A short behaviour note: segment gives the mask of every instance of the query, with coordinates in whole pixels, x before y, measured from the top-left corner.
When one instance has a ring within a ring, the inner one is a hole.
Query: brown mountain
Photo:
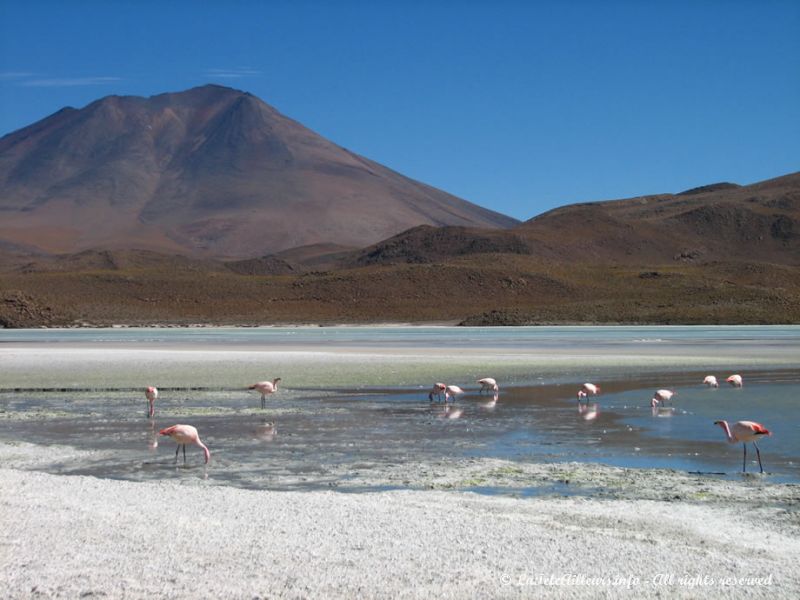
[[[726,183],[710,185],[676,194],[663,194],[613,201],[580,204],[559,208],[536,217],[515,228],[510,232],[527,240],[556,250],[562,259],[598,262],[668,262],[672,260],[710,261],[735,259],[764,261],[782,264],[800,264],[800,172],[744,186]]]
[[[230,261],[190,258],[143,251],[92,251],[56,256],[24,256],[25,248],[0,243],[0,326],[63,325],[73,323],[184,323],[249,324],[269,323],[462,322],[468,324],[617,323],[800,323],[800,173],[749,185],[717,184],[680,193],[565,206],[507,230],[452,226],[418,226],[361,249],[331,244],[308,245],[253,259]]]
[[[304,245],[327,244],[361,247],[420,224],[500,228],[514,225],[516,221],[410,179],[332,143],[285,116],[251,94],[213,85],[148,98],[109,96],[80,109],[66,108],[49,117],[0,139],[0,243],[59,253],[72,253],[88,249],[142,249],[200,257],[250,258]]]
[[[552,262],[608,264],[661,264],[679,261],[699,263],[732,259],[794,265],[800,264],[800,172],[751,185],[715,184],[676,194],[661,194],[622,200],[575,204],[554,209],[510,229],[492,230],[453,226],[441,227],[418,226],[356,252],[340,256],[339,267],[381,264],[442,262],[459,257],[484,254],[523,255]]]

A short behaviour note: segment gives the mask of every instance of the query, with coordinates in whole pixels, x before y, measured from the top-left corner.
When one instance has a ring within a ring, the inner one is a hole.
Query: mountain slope
[[[793,265],[800,264],[800,173],[745,186],[714,184],[676,194],[664,194],[621,200],[576,204],[553,209],[511,229],[493,230],[452,226],[438,227],[418,226],[359,250],[330,256],[338,268],[407,263],[441,263],[471,255],[522,255],[536,261],[571,263],[656,265],[677,262],[703,263],[722,260],[748,260]]]
[[[361,249],[331,244],[307,245],[256,259],[232,261],[203,260],[137,251],[107,251],[24,258],[24,248],[0,244],[0,326],[25,326],[85,323],[173,323],[260,324],[268,323],[463,322],[467,324],[624,323],[800,323],[800,176],[796,174],[747,186],[715,185],[680,193],[568,206],[549,212],[509,230],[419,226]]]
[[[727,260],[731,258],[800,265],[800,172],[750,185],[715,184],[676,194],[662,194],[622,200],[579,204],[559,208],[538,216],[508,231],[532,244],[536,243],[556,249],[560,259],[596,262],[669,262],[673,260]]]
[[[108,96],[80,110],[67,108],[39,122],[0,139],[0,241],[63,253],[95,248],[116,249],[140,248],[196,256],[249,258],[303,245],[327,243],[361,247],[420,224],[480,227],[510,227],[517,221],[410,179],[333,144],[248,93],[218,86],[208,86],[149,98]]]

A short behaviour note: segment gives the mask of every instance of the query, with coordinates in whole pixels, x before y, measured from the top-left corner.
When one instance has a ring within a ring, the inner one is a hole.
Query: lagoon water
[[[800,377],[800,327],[720,327],[574,327],[466,328],[444,327],[144,328],[0,331],[0,442],[72,447],[80,451],[36,467],[52,472],[137,480],[177,478],[259,489],[319,489],[359,490],[414,486],[414,482],[390,477],[396,466],[418,462],[446,469],[447,461],[491,457],[523,462],[582,461],[641,468],[660,467],[741,477],[741,444],[729,445],[713,420],[758,420],[774,433],[760,442],[767,480],[800,482],[800,406],[796,392]],[[195,424],[214,455],[207,469],[197,448],[187,448],[187,466],[174,466],[174,442],[156,435],[159,429],[177,423]],[[457,384],[468,391],[449,410],[426,396],[434,380]],[[574,392],[587,379],[603,386],[596,412],[578,412]],[[267,399],[267,410],[262,412],[258,395],[246,390],[247,384],[274,377],[283,377],[281,390]],[[675,389],[674,410],[652,412],[649,401],[655,388]],[[476,378],[495,376],[502,386],[497,401],[478,393]],[[143,388],[155,384],[161,391],[154,422],[147,419]],[[743,389],[727,388],[723,379],[736,371],[746,378]],[[704,374],[715,374],[724,386],[713,390],[701,385]],[[759,471],[752,448],[748,448],[748,472]]]

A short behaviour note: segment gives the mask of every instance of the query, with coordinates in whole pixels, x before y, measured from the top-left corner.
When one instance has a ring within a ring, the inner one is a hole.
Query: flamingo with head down
[[[724,430],[728,442],[731,443],[743,442],[743,472],[746,472],[746,446],[747,442],[752,442],[756,450],[761,474],[763,472],[763,468],[760,456],[760,452],[755,440],[762,436],[770,436],[771,432],[758,423],[750,421],[740,421],[735,423],[730,427],[726,421],[720,420],[713,423],[719,426]]]
[[[583,384],[577,393],[577,398],[579,405],[582,399],[588,403],[588,395],[597,396],[600,392],[600,387],[592,383],[587,382]]]
[[[675,394],[673,391],[665,389],[658,389],[655,393],[651,401],[651,407],[656,407],[660,404],[665,405],[667,401],[670,401]]]
[[[582,385],[581,389],[588,395],[598,395],[600,392],[600,386],[587,382]]]
[[[456,399],[456,396],[465,393],[463,389],[458,386],[454,385],[447,385],[445,391],[445,403],[447,403],[450,398]]]
[[[154,405],[155,401],[158,397],[158,389],[152,386],[146,387],[145,394],[146,398],[149,404],[149,408],[148,417],[152,419],[154,416]]]
[[[718,388],[719,384],[715,376],[711,375],[709,375],[704,378],[703,383],[709,387]]]
[[[203,450],[206,464],[209,462],[211,454],[209,450],[200,439],[196,428],[189,425],[177,424],[159,431],[159,435],[165,435],[170,437],[177,442],[175,457],[175,462],[177,463],[179,450],[183,447],[184,464],[186,461],[186,444],[198,445]]]
[[[433,402],[433,397],[436,396],[440,401],[443,393],[445,393],[447,386],[443,383],[438,382],[433,385],[433,387],[429,395],[429,401]]]
[[[740,388],[743,387],[743,380],[741,375],[737,374],[734,374],[729,376],[726,380],[731,386]]]
[[[498,392],[499,388],[495,379],[488,377],[487,378],[478,379],[477,383],[481,384],[480,394],[486,391]]]

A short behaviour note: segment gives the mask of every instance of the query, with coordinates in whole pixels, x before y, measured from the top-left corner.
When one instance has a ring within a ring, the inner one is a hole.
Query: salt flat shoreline
[[[730,480],[661,469],[623,469],[591,464],[542,464],[483,459],[446,460],[431,465],[411,460],[378,473],[375,486],[415,488],[407,490],[366,492],[244,490],[203,480],[203,467],[190,466],[183,476],[145,483],[45,473],[54,465],[97,457],[79,447],[15,443],[0,445],[0,598],[409,598],[798,598],[800,587],[800,487],[756,475]],[[3,344],[0,350],[5,386],[141,386],[145,380],[178,384],[232,386],[265,378],[264,372],[282,376],[287,384],[324,387],[358,385],[428,386],[430,381],[469,379],[491,366],[493,376],[559,377],[581,382],[586,372],[608,378],[633,365],[638,373],[696,370],[702,367],[797,368],[797,354],[780,348],[754,356],[749,347],[703,350],[678,359],[658,349],[580,356],[580,362],[563,362],[562,357],[507,350],[486,362],[487,351],[465,356],[463,351],[432,349],[419,357],[397,352],[332,353],[206,349],[174,352],[151,348],[119,350],[100,345],[84,349],[30,344]],[[570,497],[548,492],[534,497],[485,496],[459,490],[477,484],[512,490],[566,486],[586,491]]]
[[[773,484],[755,475],[739,481],[718,480],[665,470],[620,469],[595,465],[527,465],[514,471],[516,479],[555,478],[566,467],[577,484],[605,486],[609,491],[605,498],[555,496],[514,498],[442,490],[345,493],[326,491],[296,492],[257,491],[211,485],[202,478],[144,483],[50,474],[27,470],[58,459],[59,447],[0,445],[0,505],[0,598],[70,598],[100,596],[111,598],[372,598],[528,598],[664,597],[673,598],[797,598],[800,591],[800,485]],[[466,468],[498,467],[499,462],[461,461],[448,474],[455,479],[469,474]]]
[[[779,508],[751,506],[747,512],[730,507],[675,504],[646,500],[516,499],[447,492],[390,492],[355,494],[328,492],[276,492],[182,485],[170,482],[135,483],[0,469],[0,537],[3,546],[1,597],[221,598],[380,597],[417,598],[514,597],[667,597],[792,598],[800,594],[800,538],[796,521],[789,527]]]

